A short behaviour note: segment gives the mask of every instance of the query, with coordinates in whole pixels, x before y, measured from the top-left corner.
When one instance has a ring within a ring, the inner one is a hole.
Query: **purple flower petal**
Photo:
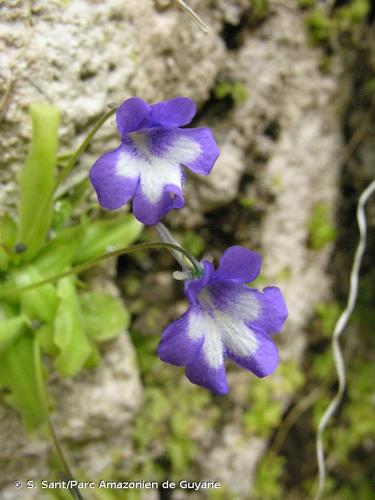
[[[221,259],[217,270],[215,274],[215,278],[221,280],[229,280],[241,283],[248,283],[254,281],[257,277],[259,275],[262,261],[262,257],[257,253],[239,246],[232,246],[226,250]]]
[[[91,169],[89,174],[90,180],[97,194],[100,205],[110,210],[118,209],[132,198],[136,190],[139,180],[139,171],[131,166],[131,158],[125,146],[121,145],[120,147],[104,155],[98,159]]]
[[[255,293],[253,289],[233,281],[211,281],[206,288],[206,292],[201,295],[202,308],[207,301],[214,314],[216,312],[221,315],[226,314],[230,322],[239,321],[257,321],[261,317],[263,294]]]
[[[155,224],[173,208],[181,208],[184,204],[182,185],[184,174],[181,167],[186,166],[199,173],[209,173],[218,154],[218,149],[211,133],[208,129],[185,130],[178,127],[190,122],[196,111],[195,102],[188,98],[180,97],[151,105],[139,98],[135,97],[126,100],[116,111],[117,124],[122,140],[122,146],[116,150],[101,157],[91,169],[90,178],[98,195],[99,203],[105,208],[116,209],[134,197],[133,204],[135,215],[139,220],[147,224]]]
[[[226,380],[224,360],[225,360],[225,350],[215,319],[210,312],[200,308],[195,308],[195,320],[191,327],[192,332],[198,330],[204,333],[204,341],[195,359],[191,363],[186,366],[186,376],[194,383],[210,389],[217,394],[225,394],[228,390]]]
[[[186,138],[195,143],[199,148],[200,153],[196,158],[184,160],[183,164],[195,173],[204,175],[208,175],[211,171],[219,155],[219,150],[212,133],[208,128],[204,127],[202,128],[198,128],[180,129],[181,134]]]
[[[189,124],[193,118],[196,112],[196,105],[194,101],[186,97],[178,97],[155,104],[151,106],[152,110],[151,118],[150,120],[151,126],[160,126],[170,128],[183,126]]]
[[[148,126],[152,110],[151,111],[151,106],[141,99],[136,97],[134,97],[126,100],[119,106],[116,112],[117,127],[122,138],[125,139],[129,133],[144,128]]]
[[[178,328],[172,323],[169,336],[165,336],[169,358],[177,360],[178,364],[186,364],[186,376],[193,383],[206,387],[219,394],[225,394],[228,390],[226,381],[224,360],[227,356],[241,366],[251,371],[258,377],[264,377],[272,373],[278,365],[278,350],[271,337],[271,333],[281,331],[288,313],[282,294],[277,287],[267,287],[262,293],[243,284],[255,279],[259,272],[262,258],[256,253],[237,246],[228,249],[223,256],[217,272],[208,260],[203,261],[204,274],[199,278],[185,281],[185,293],[191,305],[189,319],[180,328],[189,339],[200,339],[201,344],[196,343],[190,356],[179,351],[187,345],[180,342]],[[172,345],[173,332],[177,335]]]
[[[247,325],[249,337],[253,339],[254,346],[252,354],[245,356],[241,353],[233,352],[229,348],[227,352],[229,357],[239,365],[251,371],[258,377],[262,378],[274,372],[278,364],[278,351],[276,346],[270,337],[270,336],[254,328]]]
[[[227,385],[224,361],[218,366],[212,367],[208,362],[204,353],[203,345],[195,359],[195,360],[186,366],[185,373],[188,379],[193,383],[209,389],[215,393],[221,395],[226,394],[229,390]]]
[[[172,163],[176,165],[184,165],[199,158],[201,154],[201,145],[193,139],[188,137],[184,134],[185,129],[167,129],[159,127],[155,127],[136,134],[132,134],[133,141],[137,141],[137,135],[144,140],[138,142],[137,146],[145,155],[148,154],[163,161],[165,163]]]
[[[182,193],[182,179],[181,164],[198,157],[200,153],[200,146],[193,141],[183,136],[179,130],[170,130],[155,128],[145,131],[132,133],[125,143],[133,155],[137,170],[140,172],[140,182],[133,201],[133,210],[136,217],[145,224],[156,224],[169,211],[173,208],[181,208],[184,204],[184,199]]]
[[[200,296],[201,306],[202,310],[206,311],[203,316],[210,319],[205,321],[204,328],[206,335],[217,338],[216,342],[220,341],[222,351],[241,360],[243,359],[247,360],[257,356],[259,345],[259,341],[256,334],[249,326],[250,321],[255,322],[259,319],[261,304],[258,297],[247,287],[241,284],[230,282],[216,282],[213,284],[209,284]]]
[[[192,362],[196,357],[204,339],[202,330],[201,332],[198,324],[195,323],[196,313],[190,309],[167,327],[162,334],[162,338],[158,346],[158,356],[164,361],[179,366],[184,366]]]
[[[172,184],[161,185],[162,190],[160,194],[158,190],[156,199],[155,197],[155,190],[151,190],[151,186],[147,191],[149,184],[146,184],[145,180],[145,176],[141,174],[141,182],[135,194],[133,201],[133,212],[135,217],[141,222],[147,225],[156,225],[168,212],[174,208],[182,208],[184,205],[184,200],[181,188],[182,187]]]
[[[282,293],[278,287],[268,287],[264,289],[262,295],[260,293],[262,305],[260,317],[258,321],[262,328],[269,334],[278,333],[281,331],[288,316],[288,311]]]

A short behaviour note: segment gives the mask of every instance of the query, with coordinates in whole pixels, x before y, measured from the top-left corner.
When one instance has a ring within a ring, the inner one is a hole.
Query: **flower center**
[[[134,148],[134,152],[143,159],[151,163],[151,157],[149,145],[149,139],[146,133],[142,132],[132,132],[128,134]]]
[[[198,299],[202,309],[213,314],[215,309],[216,309],[214,302],[213,296],[210,292],[209,287],[204,287],[199,294]]]

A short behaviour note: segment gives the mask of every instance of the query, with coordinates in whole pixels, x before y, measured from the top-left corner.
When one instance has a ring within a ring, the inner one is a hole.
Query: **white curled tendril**
[[[332,337],[332,346],[334,361],[338,379],[338,388],[336,393],[320,420],[317,433],[316,444],[316,449],[319,473],[319,481],[318,490],[314,500],[320,500],[322,496],[325,484],[326,476],[326,466],[324,454],[323,437],[323,433],[329,422],[339,406],[342,400],[346,385],[346,379],[345,366],[339,340],[350,318],[355,306],[358,292],[359,274],[361,263],[366,246],[366,242],[367,226],[366,221],[365,206],[368,200],[375,190],[375,181],[374,179],[362,193],[359,199],[357,207],[357,219],[360,235],[353,262],[350,278],[350,287],[347,305],[341,314],[335,325]]]

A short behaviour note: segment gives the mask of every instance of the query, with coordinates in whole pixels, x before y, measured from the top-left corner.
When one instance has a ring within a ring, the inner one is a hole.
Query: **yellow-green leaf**
[[[19,411],[25,424],[29,428],[34,428],[44,421],[44,413],[43,406],[40,401],[36,376],[33,339],[31,332],[26,332],[0,354],[0,386],[7,388],[10,392],[6,399],[11,405]]]
[[[58,354],[59,350],[55,344],[53,339],[54,335],[53,325],[49,324],[43,324],[39,328],[35,330],[35,335],[43,353],[54,356]]]
[[[105,341],[118,335],[122,332],[129,326],[130,316],[127,310],[120,300],[100,292],[87,292],[80,294],[80,299],[83,321],[86,332],[91,338],[97,341]]]
[[[0,321],[0,353],[4,351],[10,345],[21,335],[24,329],[25,325],[25,318],[22,316],[18,316],[16,317]]]
[[[90,221],[85,229],[83,236],[76,254],[74,258],[74,263],[81,263],[95,258],[107,252],[131,245],[138,238],[144,226],[136,220],[132,215],[126,215],[119,218],[103,220]]]
[[[55,315],[57,306],[57,296],[55,287],[50,283],[32,289],[20,292],[19,297],[22,313],[32,320],[42,320],[48,322],[52,321]],[[21,287],[27,286],[42,280],[43,277],[34,266],[29,265],[19,269],[12,275],[16,286]]]
[[[58,141],[58,127],[60,115],[58,108],[49,104],[32,104],[30,108],[33,129],[31,143],[28,157],[19,177],[20,194],[19,211],[19,222],[17,242],[26,245],[25,258],[30,259],[35,255],[44,243],[49,228],[52,212],[52,194],[54,187],[54,178],[56,163],[56,156]]]
[[[67,277],[59,281],[57,291],[59,302],[54,324],[54,341],[60,351],[55,361],[55,368],[63,375],[68,376],[72,376],[79,372],[90,355],[91,347],[84,330],[79,301],[76,291],[73,277]]]
[[[73,226],[65,229],[58,234],[56,238],[48,242],[47,244],[38,255],[33,262],[33,264],[38,270],[44,278],[46,278],[60,274],[68,268],[72,262],[73,257],[76,252],[83,234],[83,230],[81,226]]]

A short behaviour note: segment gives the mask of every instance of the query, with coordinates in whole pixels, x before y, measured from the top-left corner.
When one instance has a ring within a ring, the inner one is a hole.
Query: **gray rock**
[[[325,272],[331,249],[329,245],[319,252],[307,248],[308,223],[313,205],[319,201],[333,207],[337,194],[338,153],[341,147],[340,128],[333,103],[340,73],[337,67],[330,76],[319,71],[320,52],[308,46],[301,12],[287,0],[271,3],[271,15],[261,26],[242,33],[243,44],[236,50],[227,50],[220,34],[224,23],[237,25],[249,2],[240,0],[191,3],[210,27],[209,35],[204,35],[184,12],[173,3],[159,2],[155,11],[152,0],[110,0],[103,2],[76,0],[66,3],[36,1],[28,3],[15,0],[2,7],[0,48],[2,55],[0,66],[0,93],[13,84],[2,110],[2,129],[0,137],[0,212],[15,211],[17,192],[15,177],[26,155],[30,126],[27,107],[33,101],[50,100],[63,110],[60,139],[63,150],[72,150],[109,103],[120,103],[126,96],[137,95],[153,102],[177,95],[189,95],[201,105],[208,103],[217,79],[242,83],[250,95],[245,102],[236,104],[220,117],[206,110],[199,123],[213,126],[222,154],[212,175],[206,179],[194,179],[186,188],[187,207],[173,217],[173,224],[192,227],[204,223],[204,213],[234,202],[244,173],[254,175],[255,183],[244,186],[247,193],[254,194],[265,213],[255,235],[249,214],[248,243],[258,242],[265,257],[263,271],[268,283],[280,285],[286,295],[290,316],[286,330],[280,337],[282,359],[300,360],[305,344],[304,328],[308,323],[315,304],[328,296],[330,284]],[[131,448],[131,422],[141,402],[141,389],[131,343],[125,334],[107,346],[102,366],[71,381],[55,381],[51,385],[58,403],[56,419],[64,443],[88,475],[95,475],[111,464],[111,450],[122,446],[126,455]],[[226,426],[200,458],[202,477],[222,481],[242,498],[246,499],[256,465],[267,444],[255,437],[241,442],[241,431],[231,424]],[[17,473],[21,479],[47,477],[48,469],[45,441],[30,443],[14,413],[1,407],[3,414],[0,432],[4,462],[0,475],[3,498],[36,498],[30,490],[15,491],[9,482]],[[80,163],[80,169],[86,171],[97,155],[115,146],[118,140],[113,120],[103,128]],[[276,124],[280,134],[265,133],[271,124]],[[69,447],[71,443],[79,444],[79,452]],[[288,279],[279,277],[288,268]],[[182,491],[175,498],[185,498]]]

